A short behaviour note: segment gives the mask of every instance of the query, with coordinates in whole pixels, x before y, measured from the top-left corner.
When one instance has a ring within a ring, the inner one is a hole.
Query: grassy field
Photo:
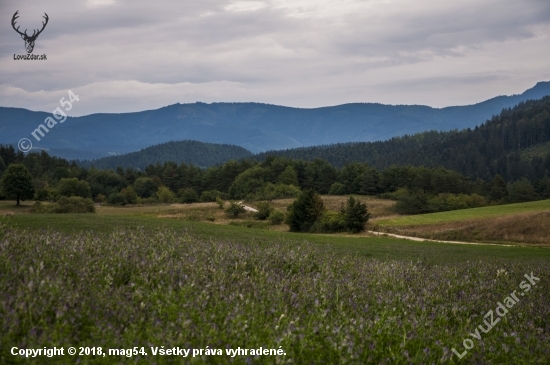
[[[374,258],[355,245],[355,254],[335,253],[333,249],[364,240],[355,238],[283,234],[279,232],[154,218],[87,215],[82,220],[73,215],[44,216],[20,215],[2,218],[0,229],[0,329],[0,363],[62,364],[69,362],[108,364],[132,363],[263,364],[427,364],[435,363],[516,364],[544,363],[549,357],[550,337],[549,265],[548,259],[540,261],[542,249],[537,257],[519,254],[538,251],[530,248],[470,247],[414,243],[387,239],[365,239],[361,246],[390,246],[385,261]],[[493,330],[483,336],[460,362],[451,349],[464,352],[463,340],[482,323],[484,315],[512,292],[531,270],[540,280]],[[24,358],[12,356],[8,351],[13,345],[19,348],[68,347],[101,347],[103,352],[113,349],[143,348],[143,354],[127,357],[122,355]],[[219,349],[224,355],[201,355],[190,357],[153,356],[151,347],[192,349]],[[416,255],[432,249],[443,257],[457,256],[461,259],[441,264],[427,260],[412,260],[401,255],[409,247],[414,247]],[[248,348],[282,349],[284,356],[226,356],[225,349]],[[513,256],[503,260],[495,257],[517,250]],[[48,225],[56,230],[43,230]],[[491,259],[482,252],[496,256]]]
[[[370,225],[371,229],[408,236],[412,236],[440,240],[449,240],[473,242],[524,244],[550,247],[550,200],[540,201],[478,208],[411,216],[405,216],[389,219],[375,219]]]
[[[394,201],[365,196],[355,196],[367,203],[371,216],[367,229],[371,230],[430,239],[485,243],[497,243],[539,246],[550,246],[550,200],[487,207],[411,216],[398,216],[394,211]],[[204,223],[283,232],[288,231],[288,226],[284,224],[274,226],[269,223],[255,220],[252,213],[243,214],[236,218],[228,217],[216,203],[195,203],[193,204],[173,204],[118,207],[104,206],[97,206],[97,216],[106,217],[120,217],[120,222],[126,222],[130,218],[154,219],[144,224],[158,224],[157,219]],[[26,202],[20,207],[16,208],[13,202],[0,202],[0,217],[10,217],[24,214],[30,222],[50,218],[44,217],[32,217],[28,214],[33,203]],[[331,210],[338,210],[348,197],[342,196],[322,196],[326,207]],[[99,229],[103,226],[114,227],[119,223],[111,224],[107,221],[96,225],[93,220],[89,222],[87,218],[75,216],[76,221],[83,219],[82,224]],[[293,199],[281,199],[273,201],[274,209],[284,212]],[[66,230],[83,226],[79,223],[57,223],[53,225]],[[369,237],[368,232],[353,237]],[[43,223],[35,222],[36,226],[43,227]],[[330,237],[341,237],[345,234],[337,234]],[[247,204],[256,208],[256,204],[252,202]],[[51,226],[52,222],[43,222]],[[210,230],[220,231],[211,227]]]
[[[0,202],[0,330],[0,363],[67,363],[68,357],[26,359],[8,354],[12,346],[23,348],[100,346],[102,350],[140,348],[148,355],[126,356],[79,356],[68,362],[111,364],[129,363],[264,364],[458,364],[522,364],[545,363],[550,345],[550,285],[550,249],[534,247],[475,246],[411,241],[363,235],[330,235],[289,233],[282,227],[245,228],[246,223],[264,224],[247,217],[229,220],[215,204],[149,206],[120,208],[98,207],[96,214],[30,214],[30,202],[16,209],[11,202]],[[542,280],[496,326],[479,341],[469,336],[482,323],[486,312],[495,308],[531,271]],[[199,355],[195,357],[152,356],[152,347],[196,349],[219,349],[224,355]],[[226,356],[225,349],[255,348],[283,349],[284,356]],[[375,217],[391,216],[391,201],[372,200]],[[462,353],[464,338],[475,340],[473,349],[460,361],[451,349]],[[327,205],[339,206],[343,197],[325,197]],[[276,201],[275,208],[283,210],[287,201]]]
[[[550,247],[550,211],[514,214],[501,217],[488,218],[475,220],[453,221],[442,223],[423,225],[401,226],[373,226],[376,230],[408,236],[413,236],[438,240],[446,240],[474,242],[516,244]]]
[[[423,225],[481,219],[499,217],[516,214],[536,212],[550,211],[550,200],[542,200],[540,201],[492,206],[443,212],[418,215],[402,216],[389,219],[382,219],[376,220],[376,223],[382,226],[402,226]]]
[[[7,216],[0,216],[0,223],[26,230],[42,232],[48,229],[72,234],[87,231],[102,233],[108,233],[118,229],[135,229],[141,227],[145,229],[162,229],[167,231],[188,233],[199,239],[210,240],[228,240],[253,243],[306,242],[314,243],[317,250],[341,254],[348,254],[374,258],[381,260],[394,260],[423,261],[438,264],[461,261],[484,260],[495,260],[537,262],[548,262],[550,258],[550,250],[542,248],[505,247],[460,245],[428,242],[415,242],[386,237],[374,237],[367,235],[293,233],[276,229],[271,230],[247,228],[232,225],[208,223],[178,219],[158,218],[163,217],[175,207],[172,206],[151,206],[135,208],[111,208],[99,209],[97,214],[19,214]],[[233,222],[245,222],[245,220],[233,220]],[[148,212],[142,212],[142,208]]]

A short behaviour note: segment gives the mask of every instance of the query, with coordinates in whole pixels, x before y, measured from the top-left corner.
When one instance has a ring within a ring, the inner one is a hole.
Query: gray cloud
[[[353,102],[415,103],[436,106],[472,103],[500,94],[519,93],[536,82],[550,78],[546,61],[549,57],[550,3],[546,0],[471,0],[410,2],[405,0],[379,1],[344,0],[190,1],[99,0],[73,1],[8,1],[0,2],[0,105],[50,110],[69,89],[79,90],[83,101],[77,113],[132,111],[160,107],[174,102],[253,101],[307,107]],[[24,54],[23,42],[11,28],[10,21],[15,10],[19,10],[21,27],[39,27],[43,11],[49,14],[50,22],[36,42],[35,54],[47,53],[48,61],[13,61],[13,54]]]

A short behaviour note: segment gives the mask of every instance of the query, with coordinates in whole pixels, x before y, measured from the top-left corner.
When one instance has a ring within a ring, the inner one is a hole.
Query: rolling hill
[[[80,158],[85,155],[93,158],[136,151],[149,146],[176,140],[187,140],[238,145],[255,153],[267,151],[336,143],[386,140],[398,136],[432,130],[444,131],[475,127],[505,109],[529,99],[537,99],[550,94],[550,82],[539,82],[536,86],[519,95],[496,97],[474,105],[439,108],[416,105],[387,105],[367,103],[359,103],[309,109],[304,109],[256,103],[213,103],[175,104],[155,110],[117,114],[94,114],[86,116],[69,118],[64,124],[59,124],[39,141],[35,141],[31,134],[51,114],[16,108],[0,107],[0,143],[16,145],[21,138],[31,138],[35,147],[50,149],[50,154],[68,158]]]
[[[114,169],[120,166],[127,168],[138,168],[143,170],[147,165],[170,161],[178,164],[182,163],[191,164],[201,167],[207,167],[219,164],[232,159],[240,159],[253,156],[251,152],[241,147],[232,145],[207,143],[195,141],[183,141],[173,142],[169,142],[149,147],[139,151],[117,156],[112,156],[92,161],[86,161],[79,163],[84,167],[94,166],[100,169]]]

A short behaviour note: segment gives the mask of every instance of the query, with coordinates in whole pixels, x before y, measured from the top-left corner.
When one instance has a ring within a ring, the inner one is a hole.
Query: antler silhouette
[[[16,11],[13,16],[12,19],[11,23],[14,30],[22,36],[26,36],[26,31],[25,29],[25,33],[20,32],[19,29],[19,25],[17,28],[15,27],[16,23],[16,19],[19,18],[18,13],[18,11]]]
[[[35,29],[30,37],[27,33],[27,28],[23,33],[19,30],[19,26],[16,27],[16,21],[18,18],[18,10],[13,15],[11,23],[13,28],[17,33],[21,35],[21,37],[25,42],[25,47],[28,54],[32,53],[36,39],[40,33],[44,30],[49,20],[47,13],[42,17],[45,19],[45,23],[43,20],[43,26],[41,30]]]
[[[11,22],[13,29],[23,37],[27,39],[36,39],[40,33],[44,30],[49,20],[47,13],[43,17],[46,21],[41,23],[43,23],[43,27],[39,30],[35,29],[30,37],[27,33],[27,28],[23,33],[19,30],[20,26],[16,26],[16,21],[19,17],[18,15],[18,11],[16,11],[13,16],[12,18],[12,22]]]
[[[33,33],[33,36],[31,36],[31,38],[34,37],[35,38],[43,31],[47,24],[49,20],[47,13],[44,14],[46,15],[42,17],[45,19],[45,22],[41,22],[43,23],[43,26],[41,30],[35,35],[34,32],[36,32],[36,29]]]

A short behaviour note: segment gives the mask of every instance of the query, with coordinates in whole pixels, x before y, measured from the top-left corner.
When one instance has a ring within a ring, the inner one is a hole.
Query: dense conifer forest
[[[334,166],[341,167],[350,162],[364,162],[378,169],[384,169],[394,165],[407,165],[431,167],[441,166],[461,173],[472,178],[492,179],[497,173],[509,181],[517,181],[524,177],[532,181],[543,178],[550,170],[550,96],[539,100],[533,100],[521,103],[511,109],[504,109],[500,115],[494,117],[476,128],[459,131],[441,132],[433,131],[393,138],[387,141],[358,143],[347,143],[267,152],[255,156],[260,160],[273,155],[305,160],[324,159]]]

